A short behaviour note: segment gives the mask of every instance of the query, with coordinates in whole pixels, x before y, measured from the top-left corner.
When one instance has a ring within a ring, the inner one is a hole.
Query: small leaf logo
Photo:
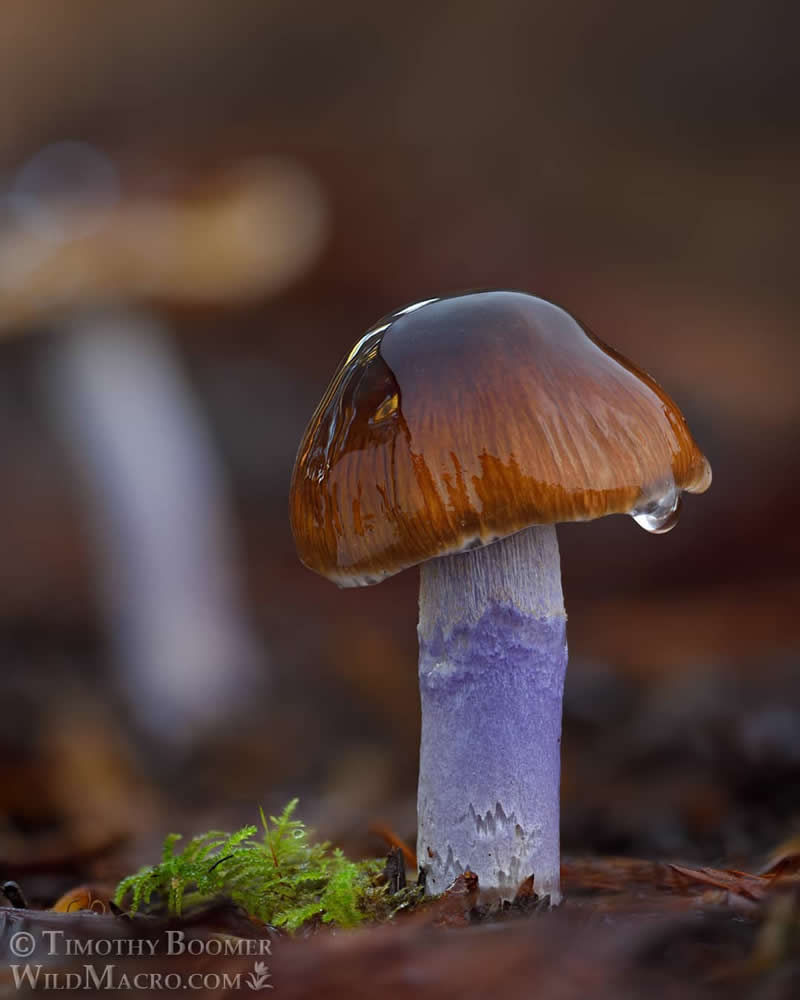
[[[255,962],[253,971],[249,973],[246,982],[251,990],[273,989],[273,985],[266,981],[272,977],[265,963],[259,962]]]

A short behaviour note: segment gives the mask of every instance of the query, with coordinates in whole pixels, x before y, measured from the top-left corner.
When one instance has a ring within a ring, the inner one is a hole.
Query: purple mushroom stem
[[[418,635],[422,725],[418,810],[418,855],[429,893],[441,893],[457,875],[468,869],[478,874],[480,886],[511,898],[522,881],[533,874],[536,892],[560,900],[559,799],[562,698],[567,659],[566,626],[555,525],[534,526],[486,546],[431,560],[421,565]]]

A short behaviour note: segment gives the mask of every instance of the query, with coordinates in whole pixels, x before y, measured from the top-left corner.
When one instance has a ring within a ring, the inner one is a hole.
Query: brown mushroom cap
[[[428,559],[486,544],[534,524],[591,519],[610,514],[640,511],[666,497],[668,513],[683,490],[702,493],[711,482],[710,467],[694,441],[677,406],[652,379],[587,332],[564,310],[539,298],[517,292],[489,291],[432,300],[404,309],[376,325],[356,345],[340,367],[311,420],[298,453],[291,486],[290,515],[298,553],[306,566],[343,586],[372,583]]]

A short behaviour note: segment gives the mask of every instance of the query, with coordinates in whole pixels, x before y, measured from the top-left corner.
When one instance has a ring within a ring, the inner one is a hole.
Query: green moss
[[[118,906],[129,900],[130,912],[164,910],[178,916],[186,907],[200,905],[222,894],[241,906],[251,915],[291,933],[313,919],[349,929],[367,919],[388,920],[398,908],[406,906],[417,890],[406,890],[391,897],[381,876],[383,861],[373,859],[353,863],[327,843],[312,843],[307,828],[293,816],[298,800],[292,800],[278,817],[267,818],[261,810],[262,838],[255,840],[256,826],[247,826],[232,834],[214,831],[192,838],[180,852],[176,847],[181,835],[171,834],[165,839],[161,863],[122,879],[114,897]]]

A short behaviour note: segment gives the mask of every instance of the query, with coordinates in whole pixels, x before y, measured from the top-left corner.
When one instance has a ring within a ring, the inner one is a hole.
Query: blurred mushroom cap
[[[428,559],[484,545],[535,524],[592,519],[615,513],[632,513],[648,531],[666,531],[675,521],[681,491],[703,492],[711,482],[710,467],[694,441],[678,407],[652,379],[587,332],[564,310],[539,298],[517,292],[487,291],[421,302],[384,319],[364,335],[340,366],[307,428],[295,463],[289,511],[299,557],[308,567],[343,586],[370,584]]]
[[[92,160],[91,146],[68,142],[39,153],[59,160],[60,167],[75,167],[76,147],[84,150],[81,168],[97,190],[34,195],[13,191],[6,198],[0,228],[0,325],[20,329],[72,308],[140,300],[179,305],[230,304],[264,297],[279,290],[309,266],[323,242],[326,215],[323,197],[314,179],[296,163],[275,159],[253,160],[206,175],[193,192],[150,196],[121,195],[108,176],[113,164],[105,171]],[[44,173],[29,166],[20,172],[25,176]]]

